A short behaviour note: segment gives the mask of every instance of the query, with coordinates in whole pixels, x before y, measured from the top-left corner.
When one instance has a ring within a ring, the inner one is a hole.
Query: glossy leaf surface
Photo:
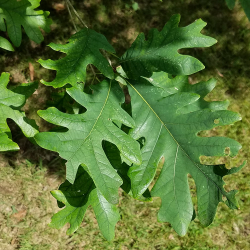
[[[216,43],[216,40],[200,33],[200,32],[206,24],[200,19],[186,27],[178,27],[180,20],[180,15],[173,15],[160,32],[156,29],[150,30],[148,40],[145,40],[145,37],[143,33],[140,34],[132,45],[121,58],[121,64],[129,79],[137,79],[141,76],[150,77],[153,72],[163,71],[175,75],[189,75],[201,70],[205,67],[203,65],[200,61],[193,57],[185,55],[181,55],[178,51],[178,49],[200,47],[208,47]]]
[[[9,51],[14,51],[14,49],[10,42],[6,39],[2,37],[0,37],[0,48],[2,48]]]
[[[44,39],[40,28],[47,32],[50,32],[50,27],[51,21],[48,17],[49,13],[48,11],[38,11],[34,10],[40,5],[40,0],[23,0],[19,1],[15,0],[0,0],[0,30],[5,31],[7,30],[9,37],[11,41],[16,47],[20,46],[22,39],[22,31],[21,27],[23,27],[26,33],[30,39],[37,43],[41,43]]]
[[[51,82],[46,82],[42,80],[43,84],[52,86],[55,88],[61,87],[68,83],[76,87],[78,82],[85,82],[86,74],[86,69],[89,64],[93,64],[95,66],[108,78],[113,79],[114,77],[113,69],[109,64],[108,60],[101,54],[100,49],[115,53],[115,51],[104,36],[98,33],[91,29],[85,28],[75,34],[69,39],[69,43],[64,45],[51,43],[49,46],[54,50],[63,52],[67,54],[65,57],[56,61],[48,60],[39,60],[39,63],[44,67],[48,69],[57,70],[57,74],[55,79]]]
[[[67,90],[68,94],[81,105],[88,110],[82,114],[69,114],[63,113],[54,108],[50,108],[44,111],[39,111],[39,115],[44,119],[54,124],[67,128],[68,132],[46,132],[38,134],[35,138],[38,144],[44,148],[58,152],[62,158],[67,159],[67,180],[73,184],[77,171],[80,164],[84,164],[87,170],[94,182],[97,188],[110,203],[115,204],[118,202],[118,188],[122,185],[122,180],[108,160],[102,146],[102,140],[108,141],[116,145],[123,157],[134,163],[141,164],[139,144],[116,126],[113,122],[117,121],[131,127],[135,126],[132,118],[120,107],[119,103],[123,102],[123,94],[117,82],[110,82],[105,81],[92,87],[94,91],[92,95],[84,93],[78,88],[71,88]]]
[[[134,81],[130,80],[128,85],[132,106],[132,113],[136,126],[131,130],[130,135],[137,140],[141,138],[145,141],[141,150],[142,154],[142,164],[133,166],[129,172],[132,184],[132,191],[135,197],[141,195],[153,180],[158,165],[161,159],[165,159],[159,178],[151,191],[152,196],[159,196],[162,200],[162,205],[158,215],[160,221],[170,222],[178,234],[185,235],[193,214],[193,207],[189,189],[187,175],[191,174],[196,183],[198,203],[198,218],[205,227],[213,221],[218,203],[222,201],[222,196],[226,197],[228,207],[236,209],[238,205],[234,197],[235,191],[226,192],[223,187],[224,183],[222,177],[240,169],[227,170],[224,165],[214,166],[207,166],[200,163],[200,156],[224,156],[226,147],[230,147],[230,156],[235,156],[241,147],[239,143],[229,138],[219,137],[203,137],[197,136],[198,132],[219,126],[231,124],[241,119],[237,113],[225,110],[228,104],[227,102],[220,102],[214,105],[201,99],[214,87],[214,80],[193,85],[187,85],[185,78],[179,77],[170,80],[165,73],[160,72],[153,75],[149,80],[145,79]]]
[[[50,225],[51,226],[58,229],[62,227],[67,223],[71,225],[67,232],[69,235],[76,231],[82,222],[87,208],[91,205],[94,211],[101,232],[106,239],[110,241],[114,238],[114,234],[115,226],[117,222],[120,218],[119,212],[116,206],[108,202],[103,196],[96,188],[93,181],[86,171],[80,166],[74,184],[69,183],[67,180],[60,186],[59,190],[51,191],[52,194],[57,200],[66,206],[60,211],[53,216]]]
[[[20,111],[20,109],[25,103],[27,96],[12,91],[7,89],[7,85],[9,81],[9,73],[2,73],[0,79],[0,151],[18,150],[19,148],[17,144],[11,140],[11,132],[6,121],[6,119],[10,118],[19,126],[26,137],[30,138],[34,137],[36,133],[38,133],[36,125],[34,121],[28,119],[25,115],[25,113]],[[34,89],[37,85],[36,83],[32,83],[33,86],[30,85],[30,89],[33,89],[32,94]],[[18,87],[18,91],[21,91],[22,88],[25,88],[25,84]]]

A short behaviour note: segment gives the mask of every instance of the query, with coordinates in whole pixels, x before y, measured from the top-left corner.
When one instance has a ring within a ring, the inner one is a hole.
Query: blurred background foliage
[[[224,204],[220,204],[214,223],[209,228],[203,228],[197,219],[191,223],[188,234],[183,237],[179,237],[168,223],[157,223],[157,211],[160,205],[160,199],[156,199],[151,203],[144,203],[134,200],[122,192],[119,207],[122,218],[116,228],[116,239],[112,242],[106,242],[99,232],[97,223],[92,212],[88,211],[80,229],[72,235],[66,235],[67,226],[60,230],[53,229],[47,226],[54,212],[58,210],[56,202],[49,192],[57,187],[65,178],[65,162],[59,158],[57,153],[49,152],[33,145],[23,137],[18,127],[10,121],[8,121],[13,133],[13,138],[20,146],[20,152],[0,153],[0,249],[44,250],[55,249],[146,249],[193,249],[250,249],[250,194],[249,190],[250,172],[248,165],[238,174],[225,178],[227,189],[239,189],[238,199],[241,209],[237,211],[229,210]],[[202,157],[202,161],[208,163],[225,163],[228,168],[239,165],[246,159],[250,160],[249,152],[250,128],[249,100],[250,94],[250,23],[238,2],[231,12],[226,5],[225,0],[150,0],[86,0],[76,1],[71,1],[83,20],[87,23],[89,27],[105,35],[120,56],[124,53],[141,31],[147,34],[152,27],[160,30],[173,14],[181,14],[180,26],[185,26],[200,18],[208,23],[203,33],[218,39],[218,43],[210,48],[186,49],[180,52],[191,54],[204,63],[206,69],[189,77],[190,84],[213,77],[217,79],[217,86],[206,100],[223,100],[228,99],[231,103],[228,109],[238,112],[242,115],[242,121],[232,126],[219,127],[210,131],[201,131],[200,136],[228,136],[240,142],[243,147],[238,156],[233,159],[229,157],[219,158]],[[73,21],[80,30],[81,24],[76,17],[72,21],[63,0],[41,0],[41,9],[50,11],[53,22],[50,34],[44,33],[45,40],[40,44],[36,44],[28,39],[24,33],[21,46],[14,53],[0,50],[0,72],[9,72],[11,76],[10,87],[15,86],[22,82],[44,79],[49,82],[54,78],[55,72],[44,69],[37,63],[38,58],[56,60],[64,55],[47,47],[50,42],[59,43],[66,43],[69,37],[75,33]],[[40,85],[38,89],[23,107],[29,118],[34,118],[42,131],[50,129],[50,125],[38,118],[35,111],[54,105],[61,105],[61,109],[68,109],[63,104],[64,91],[60,90],[54,93],[53,88]],[[191,193],[195,195],[195,185],[190,178]],[[115,58],[110,58],[115,66]]]

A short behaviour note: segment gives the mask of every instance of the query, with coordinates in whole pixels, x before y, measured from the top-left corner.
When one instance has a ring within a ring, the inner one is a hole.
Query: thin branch
[[[73,25],[76,31],[77,31],[77,28],[74,22],[71,11],[69,7],[71,7],[74,13],[81,23],[81,24],[87,28],[88,28],[88,27],[84,21],[83,21],[79,15],[70,1],[71,0],[65,0],[66,2],[67,8],[69,13],[72,20]],[[101,81],[99,80],[95,71],[91,64],[90,63],[90,67],[93,73],[94,77],[94,78],[91,84],[93,84],[93,83],[95,79],[99,82]],[[110,64],[111,64],[111,62],[109,58],[107,57]]]
[[[89,64],[92,71],[94,75],[95,79],[99,80],[98,81],[99,83],[100,81],[97,76],[95,71],[92,65],[90,64]]]
[[[78,31],[75,23],[70,9],[69,6],[68,1],[66,0],[66,4],[67,8],[68,11],[73,24],[74,28],[76,32]]]
[[[119,59],[120,59],[118,56],[108,51],[106,51],[106,52],[115,57]]]
[[[111,67],[112,67],[112,63],[105,50],[102,50],[106,59],[107,59]]]
[[[70,6],[77,17],[82,24],[83,25],[87,28],[88,28],[88,27],[84,21],[83,21],[79,15],[70,1],[71,0],[66,0],[69,5]]]
[[[93,84],[96,78],[95,75],[90,85],[94,85]]]

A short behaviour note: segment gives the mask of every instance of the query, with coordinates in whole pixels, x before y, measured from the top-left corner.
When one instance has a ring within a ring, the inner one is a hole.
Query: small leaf
[[[240,3],[246,14],[250,22],[250,1],[248,0],[240,0]]]
[[[132,7],[134,11],[136,11],[140,9],[140,8],[137,2],[133,2]]]
[[[49,225],[58,229],[62,227],[67,223],[71,225],[67,232],[69,235],[76,231],[79,227],[83,220],[84,215],[89,205],[92,206],[100,229],[104,237],[109,241],[113,239],[115,232],[114,232],[116,223],[119,221],[120,217],[118,210],[116,206],[109,203],[96,188],[91,178],[88,174],[83,168],[84,167],[79,167],[75,182],[72,184],[66,181],[61,185],[59,189],[51,192],[54,197],[60,202],[65,203],[65,208],[60,211],[52,217],[52,221]]]
[[[0,47],[6,50],[10,51],[14,51],[14,49],[10,42],[6,39],[2,37],[0,37]]]
[[[180,19],[180,15],[174,15],[164,27],[162,31],[159,31],[155,29],[150,30],[148,41],[145,41],[145,37],[143,33],[140,34],[132,45],[121,58],[121,64],[128,77],[132,79],[138,79],[140,76],[149,77],[155,72],[163,71],[175,75],[189,75],[201,70],[205,67],[203,65],[200,61],[193,57],[179,54],[177,50],[184,48],[204,47],[208,47],[216,43],[216,40],[200,33],[201,29],[207,24],[200,19],[186,27],[180,29],[178,26]]]
[[[114,77],[113,69],[109,64],[108,60],[101,54],[99,50],[103,49],[110,52],[115,53],[115,51],[111,45],[108,42],[104,36],[88,28],[85,28],[75,34],[69,39],[69,43],[64,45],[51,43],[49,46],[54,50],[62,52],[68,54],[65,57],[56,61],[48,60],[41,60],[37,61],[45,68],[53,70],[57,70],[57,74],[55,79],[51,82],[46,82],[42,80],[42,83],[46,85],[52,86],[55,88],[62,87],[68,83],[76,87],[78,82],[85,82],[86,74],[86,69],[89,64],[93,64],[95,66],[108,78],[113,79]]]
[[[19,126],[26,137],[30,138],[34,137],[37,132],[38,134],[37,126],[34,121],[30,120],[25,117],[25,113],[20,111],[20,108],[24,105],[26,100],[26,96],[21,94],[16,93],[7,89],[7,85],[9,81],[9,73],[2,73],[0,79],[0,151],[18,150],[19,148],[17,144],[11,140],[11,133],[6,121],[7,118],[9,118],[16,122],[17,125]],[[20,85],[19,90],[23,87]],[[34,85],[37,83],[31,83]]]
[[[49,27],[52,21],[48,18],[49,12],[37,11],[33,10],[40,5],[40,0],[29,0],[31,1],[25,0],[20,1],[12,0],[0,0],[0,29],[5,32],[7,26],[7,31],[11,41],[16,47],[20,46],[22,38],[22,33],[21,26],[22,26],[30,39],[37,43],[41,43],[44,39],[40,29],[41,28],[47,32],[51,31]]]
[[[34,82],[27,83],[23,83],[16,87],[12,89],[12,91],[13,93],[21,95],[25,97],[25,99],[28,99],[35,91],[38,87],[38,81],[34,81]],[[20,105],[19,108],[23,106],[24,104],[24,103]]]
[[[99,190],[96,189],[91,192],[91,204],[94,210],[98,223],[100,229],[104,237],[109,241],[111,241],[114,237],[114,231],[116,223],[119,221],[120,217],[117,207],[111,204],[104,198]]]
[[[106,140],[116,145],[123,157],[134,163],[139,164],[141,163],[139,144],[117,127],[113,122],[118,121],[130,127],[134,127],[134,121],[121,107],[118,103],[122,103],[124,98],[123,93],[117,82],[113,81],[109,83],[106,81],[92,87],[94,93],[91,95],[82,92],[80,88],[71,88],[66,90],[68,94],[81,105],[88,110],[82,114],[66,114],[61,112],[54,108],[50,108],[44,111],[39,111],[38,114],[44,119],[56,125],[63,126],[69,130],[61,133],[51,132],[39,133],[35,138],[38,144],[42,147],[59,153],[61,157],[67,160],[67,180],[72,183],[74,182],[79,164],[84,164],[87,170],[94,182],[97,188],[110,203],[115,204],[118,202],[118,187],[122,184],[122,180],[117,173],[108,160],[102,147],[102,141]]]
[[[235,6],[235,4],[236,0],[226,0],[226,3],[229,9],[232,10]]]

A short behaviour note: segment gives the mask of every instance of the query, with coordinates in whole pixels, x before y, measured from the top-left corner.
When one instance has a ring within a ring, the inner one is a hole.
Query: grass
[[[160,203],[160,199],[154,199],[154,202],[146,203],[136,201],[127,195],[122,193],[119,206],[122,218],[119,222],[116,229],[116,237],[114,241],[110,243],[105,241],[99,232],[97,223],[92,211],[88,211],[80,229],[74,234],[70,236],[66,235],[67,226],[60,230],[53,229],[47,226],[54,212],[58,210],[56,203],[49,193],[50,190],[56,189],[63,179],[58,177],[57,173],[49,174],[46,167],[36,165],[27,161],[23,164],[19,164],[19,167],[1,166],[0,187],[0,209],[1,213],[0,222],[0,249],[34,249],[39,250],[60,249],[249,249],[250,244],[248,236],[250,227],[249,213],[248,208],[250,204],[247,183],[244,177],[246,173],[242,173],[237,176],[237,186],[241,191],[239,196],[240,200],[241,210],[235,211],[227,209],[225,205],[220,204],[214,223],[209,228],[203,228],[197,219],[191,224],[187,235],[180,238],[168,224],[161,224],[157,222],[156,216]],[[233,178],[227,182],[233,184]]]
[[[18,152],[0,154],[0,249],[42,250],[87,249],[146,249],[174,249],[189,250],[223,249],[227,250],[250,249],[250,218],[249,211],[250,203],[249,190],[250,172],[248,164],[240,173],[225,178],[227,189],[239,189],[238,199],[241,209],[236,211],[229,210],[224,204],[220,204],[213,224],[207,228],[202,227],[197,219],[192,222],[186,236],[180,238],[168,223],[157,223],[157,214],[160,204],[160,199],[155,198],[153,202],[145,203],[134,200],[126,194],[121,194],[119,207],[122,218],[118,223],[116,229],[116,236],[113,242],[106,242],[100,234],[97,223],[92,210],[88,211],[80,229],[72,235],[66,235],[67,226],[60,230],[53,229],[48,226],[51,216],[58,210],[55,199],[50,195],[49,191],[56,189],[65,177],[65,171],[64,162],[55,154],[35,147],[21,136],[20,130],[10,122],[14,137],[22,149]],[[232,126],[220,127],[211,131],[203,131],[202,136],[228,136],[240,142],[243,147],[238,156],[232,159],[228,157],[218,158],[202,158],[205,163],[225,163],[227,167],[239,166],[246,158],[250,161],[249,153],[250,149],[249,143],[250,137],[249,89],[250,41],[250,25],[239,5],[232,11],[228,10],[224,0],[198,1],[194,0],[166,1],[161,2],[157,0],[149,1],[87,0],[83,1],[75,1],[74,5],[86,23],[92,28],[106,36],[121,56],[140,32],[148,33],[149,29],[156,28],[161,29],[172,14],[181,13],[181,26],[186,25],[201,17],[208,24],[204,32],[218,40],[217,44],[210,48],[186,50],[182,51],[195,56],[205,64],[206,70],[189,77],[191,83],[213,77],[217,78],[217,86],[207,98],[209,100],[222,100],[229,99],[231,103],[229,109],[241,113],[243,120]],[[51,33],[45,35],[45,41],[39,45],[35,45],[24,36],[22,46],[16,49],[15,54],[4,52],[0,55],[1,71],[11,72],[11,85],[15,85],[20,82],[29,81],[29,61],[34,65],[36,80],[44,79],[48,82],[54,78],[55,72],[42,69],[36,61],[40,58],[47,59],[57,59],[62,55],[45,46],[51,42],[65,43],[74,30],[66,9],[59,11],[53,6],[63,1],[56,1],[44,0],[41,4],[42,9],[50,11],[53,22]],[[44,87],[40,84],[37,94],[31,97],[26,108],[30,117],[35,119],[43,131],[48,129],[49,125],[37,117],[36,111],[46,107],[47,101],[51,99],[52,88]],[[190,178],[191,192],[195,192],[195,185]],[[135,12],[132,6],[134,2],[138,3],[139,9]],[[77,26],[80,27],[79,21],[75,20]],[[114,64],[116,58],[112,58]]]

